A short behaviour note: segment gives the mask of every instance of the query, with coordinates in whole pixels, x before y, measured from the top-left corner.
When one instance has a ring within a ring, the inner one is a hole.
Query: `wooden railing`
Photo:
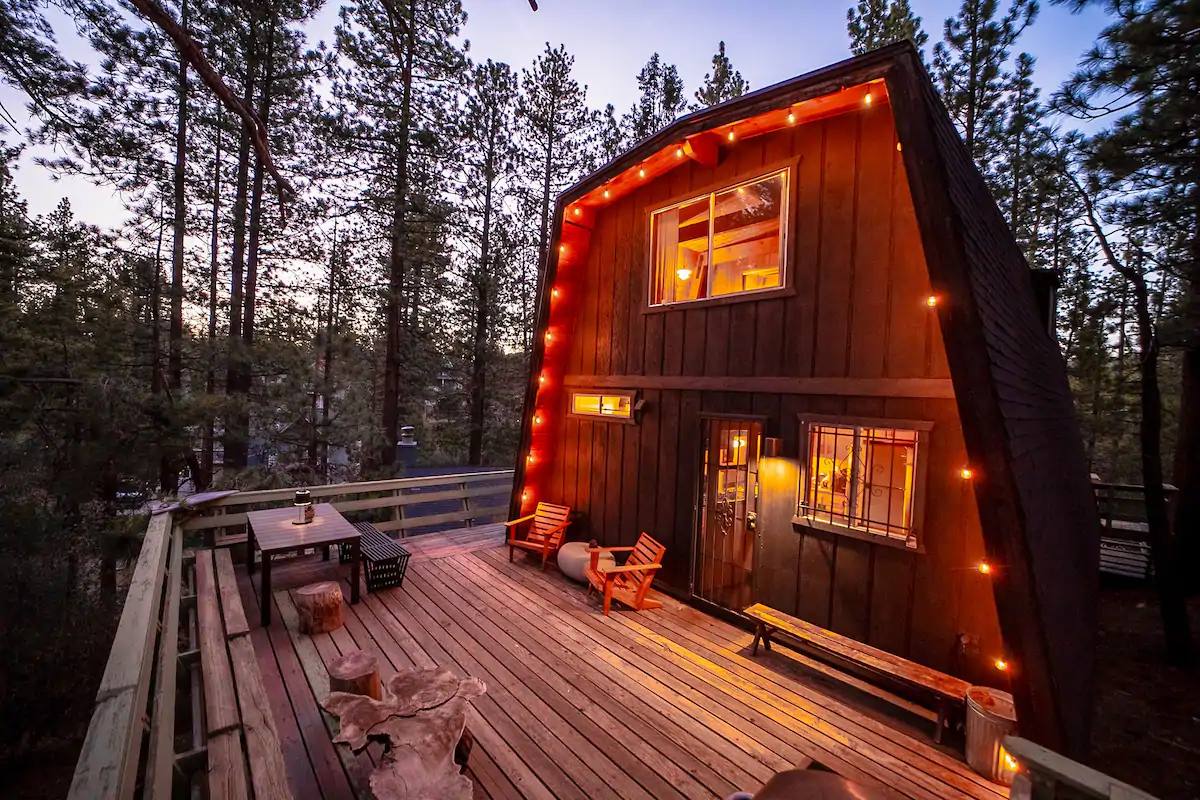
[[[190,731],[184,731],[192,749],[176,753],[177,723],[186,721],[177,705],[190,692],[193,708],[197,709],[201,690],[198,659],[193,557],[184,553],[183,534],[171,513],[151,517],[141,548],[68,797],[74,800],[131,798],[140,787],[143,797],[170,798],[173,784],[204,765],[199,713],[195,714]],[[180,692],[179,678],[186,680],[188,692]],[[180,650],[180,640],[187,641],[187,649]]]
[[[246,511],[290,505],[297,488],[308,488],[315,502],[328,502],[352,521],[370,521],[381,531],[397,531],[404,535],[415,530],[472,525],[506,518],[514,470],[496,470],[483,472],[243,492],[212,502],[194,511],[196,515],[181,521],[181,527],[187,534],[201,534],[208,546],[225,546],[245,542]]]
[[[1018,768],[1012,787],[1010,798],[1024,800],[1156,800],[1153,796],[1046,748],[1019,737],[1005,737],[1004,750],[1017,762]]]
[[[1151,576],[1151,561],[1145,500],[1145,486],[1136,485],[1093,482],[1101,524],[1101,572],[1142,580]],[[1170,504],[1177,491],[1176,487],[1164,483],[1164,491]]]

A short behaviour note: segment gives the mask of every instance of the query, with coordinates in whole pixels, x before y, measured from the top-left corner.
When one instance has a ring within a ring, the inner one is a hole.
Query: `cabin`
[[[668,548],[654,588],[734,622],[755,603],[972,683],[1012,690],[1022,736],[1062,752],[1078,755],[1087,749],[1098,560],[1096,509],[1061,356],[1047,320],[1049,283],[1033,276],[910,44],[893,45],[684,117],[570,188],[556,202],[552,241],[539,293],[537,341],[531,365],[510,518],[531,514],[539,500],[569,506],[578,516],[568,538],[629,547],[645,531]]]

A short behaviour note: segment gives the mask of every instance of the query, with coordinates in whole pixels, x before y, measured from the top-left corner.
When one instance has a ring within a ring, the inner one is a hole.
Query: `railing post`
[[[468,484],[464,482],[458,484],[458,488],[465,494],[461,500],[462,510],[465,514],[469,514],[470,510],[470,498],[466,496]],[[473,527],[474,519],[468,515],[465,520],[466,527]]]

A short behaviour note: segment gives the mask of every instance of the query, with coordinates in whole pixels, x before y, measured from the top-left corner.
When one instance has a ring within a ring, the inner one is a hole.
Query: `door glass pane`
[[[655,267],[654,303],[659,304],[698,299],[706,296],[710,215],[710,197],[706,196],[680,206],[655,213],[652,219],[652,251]]]
[[[712,245],[713,275],[712,295],[721,295],[781,286],[780,257],[786,174],[781,172],[767,178],[716,194]]]

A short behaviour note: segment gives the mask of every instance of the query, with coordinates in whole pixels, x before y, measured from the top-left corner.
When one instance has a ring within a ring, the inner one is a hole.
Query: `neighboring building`
[[[551,258],[543,284],[512,511],[514,518],[546,499],[586,513],[591,531],[575,531],[607,545],[629,545],[645,530],[668,547],[658,587],[711,609],[735,612],[756,601],[975,683],[1013,687],[1023,734],[1071,755],[1083,751],[1088,733],[1097,575],[1096,512],[1062,361],[1024,260],[909,43],[874,52],[684,117],[576,185],[557,200]]]

